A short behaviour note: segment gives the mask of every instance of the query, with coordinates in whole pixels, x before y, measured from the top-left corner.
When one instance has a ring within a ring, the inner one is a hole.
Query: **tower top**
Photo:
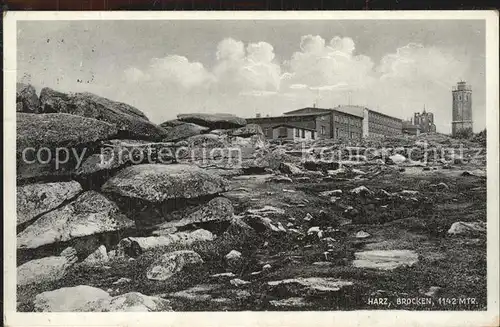
[[[470,85],[467,85],[466,81],[462,80],[458,82],[457,81],[457,85],[453,87],[453,91],[472,91]]]

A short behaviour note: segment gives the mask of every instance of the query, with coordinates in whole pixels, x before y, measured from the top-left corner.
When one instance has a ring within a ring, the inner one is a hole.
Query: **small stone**
[[[130,278],[122,277],[123,278],[119,278],[117,281],[113,282],[113,285],[119,285],[126,284],[131,282],[131,279]]]
[[[309,213],[308,212],[304,218],[304,221],[311,221],[313,218],[311,214]]]
[[[234,279],[230,280],[231,285],[238,287],[244,285],[250,284],[250,282],[236,278],[237,279]]]
[[[360,232],[357,232],[355,237],[359,239],[362,239],[367,238],[371,236],[369,233],[362,231],[358,231]]]

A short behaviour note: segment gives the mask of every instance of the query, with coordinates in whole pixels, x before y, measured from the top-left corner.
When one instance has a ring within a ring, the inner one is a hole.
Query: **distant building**
[[[402,133],[408,135],[412,135],[419,136],[421,131],[420,126],[413,124],[414,123],[410,120],[411,121],[403,121],[402,124]]]
[[[316,130],[308,128],[290,124],[280,124],[272,127],[272,139],[289,140],[294,141],[298,141],[311,140],[315,139]]]
[[[354,140],[369,136],[376,137],[399,135],[402,133],[402,120],[398,118],[392,117],[361,106],[344,105],[329,109],[325,108],[308,107],[287,112],[282,116],[272,117],[264,117],[248,118],[246,122],[260,125],[269,139],[274,137],[272,130],[276,125],[285,124],[316,130],[315,138],[326,138]]]
[[[453,101],[452,110],[452,135],[455,136],[459,131],[464,130],[468,130],[472,131],[473,124],[472,117],[472,91],[471,86],[467,85],[465,81],[460,81],[452,90]]]
[[[434,117],[433,113],[429,112],[426,112],[425,105],[422,113],[414,113],[413,124],[419,126],[422,133],[435,133],[436,131],[436,126],[434,122]]]

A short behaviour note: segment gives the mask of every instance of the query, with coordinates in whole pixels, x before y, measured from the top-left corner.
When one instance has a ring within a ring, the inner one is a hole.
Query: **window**
[[[353,139],[354,138],[354,134],[352,131],[350,134],[350,138]]]
[[[336,128],[335,131],[335,137],[338,138],[339,136],[339,128]]]
[[[302,129],[302,138],[305,138],[305,131],[306,130]]]
[[[321,134],[324,135],[326,134],[326,130],[325,126],[321,126]]]
[[[314,141],[315,137],[315,131],[311,131],[311,137]]]
[[[460,102],[462,98],[461,95],[458,95],[458,99]]]
[[[295,129],[295,137],[300,137],[300,129],[296,128]]]

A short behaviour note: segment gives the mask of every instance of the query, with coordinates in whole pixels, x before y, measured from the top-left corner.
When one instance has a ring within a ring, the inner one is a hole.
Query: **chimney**
[[[266,114],[266,117],[270,117],[270,115],[268,114]]]
[[[261,113],[256,113],[256,118],[261,118]]]

